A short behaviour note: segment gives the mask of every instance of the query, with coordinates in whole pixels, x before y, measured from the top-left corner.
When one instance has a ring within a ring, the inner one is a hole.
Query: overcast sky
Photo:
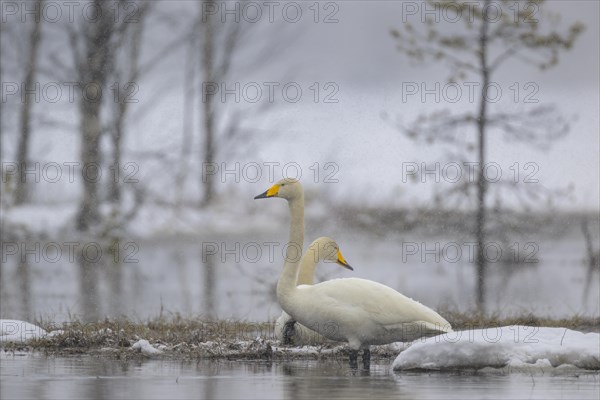
[[[402,83],[415,82],[430,88],[437,82],[445,84],[448,72],[444,64],[429,62],[415,67],[401,54],[394,50],[395,44],[389,33],[390,28],[401,28],[403,12],[407,6],[392,1],[376,2],[349,1],[340,3],[339,24],[313,24],[294,46],[304,79],[324,82],[330,80],[340,83],[339,104],[304,105],[305,113],[297,114],[295,109],[290,110],[296,121],[288,133],[312,138],[288,152],[297,158],[314,152],[322,159],[335,159],[340,164],[340,175],[346,184],[358,180],[375,192],[389,192],[399,181],[401,161],[434,161],[444,148],[418,146],[401,135],[380,117],[381,111],[409,122],[417,114],[442,108],[475,110],[476,104],[468,102],[452,103],[441,101],[438,105],[430,95],[423,103],[418,94],[402,102]],[[560,65],[545,72],[517,61],[506,65],[495,80],[502,85],[504,96],[513,95],[509,87],[516,81],[522,89],[526,83],[533,82],[539,90],[535,96],[541,104],[555,104],[566,117],[576,119],[568,136],[556,142],[547,153],[525,145],[507,143],[500,137],[490,139],[488,157],[502,166],[504,173],[510,173],[508,167],[516,163],[534,162],[538,165],[540,185],[557,188],[572,182],[575,186],[576,202],[567,205],[598,209],[599,197],[599,148],[599,3],[592,1],[551,1],[548,8],[560,14],[563,28],[576,21],[584,22],[586,28],[572,51],[562,54]],[[410,185],[408,191],[415,194],[414,201],[421,199],[424,186],[431,191],[431,185]],[[420,15],[406,15],[407,20],[417,27],[420,23]],[[509,104],[504,106],[518,109],[526,104]],[[313,145],[317,139],[322,142],[317,146]],[[449,29],[441,24],[440,30]]]
[[[302,98],[296,103],[283,101],[281,89],[275,91],[276,107],[256,120],[255,148],[242,161],[269,162],[298,162],[302,167],[304,181],[313,182],[314,170],[309,169],[318,161],[322,174],[326,162],[335,163],[338,183],[327,187],[346,196],[376,200],[423,203],[435,185],[402,183],[402,163],[436,161],[445,151],[444,146],[425,146],[414,143],[398,132],[383,115],[409,122],[418,114],[443,109],[455,111],[476,110],[476,103],[468,101],[466,87],[460,102],[435,102],[429,96],[424,103],[418,94],[403,100],[402,86],[411,82],[431,88],[437,82],[444,85],[448,76],[446,65],[430,61],[416,66],[396,50],[390,29],[401,28],[404,18],[418,28],[422,27],[420,13],[422,3],[387,1],[338,1],[319,3],[318,22],[315,22],[314,2],[301,2],[302,16],[298,23],[289,23],[282,18],[283,3],[273,12],[277,23],[267,24],[266,35],[247,43],[241,58],[280,40],[274,54],[250,71],[242,70],[234,78],[243,85],[249,82],[278,82],[281,86],[294,81],[302,88]],[[561,54],[561,64],[545,72],[519,62],[508,63],[495,79],[503,90],[503,102],[492,106],[492,110],[527,110],[531,105],[505,100],[514,94],[509,87],[517,82],[521,98],[527,93],[526,84],[534,82],[539,105],[555,104],[565,117],[574,120],[570,134],[559,140],[546,152],[525,145],[508,143],[500,136],[489,138],[488,158],[501,166],[503,174],[514,173],[508,168],[518,162],[523,173],[523,165],[528,162],[536,163],[538,184],[550,188],[564,187],[571,183],[575,185],[575,198],[562,206],[598,210],[600,198],[599,85],[599,1],[549,1],[548,9],[560,14],[561,29],[578,20],[585,24],[585,30],[571,51]],[[169,151],[180,148],[183,107],[183,79],[184,53],[180,51],[164,59],[153,73],[140,82],[139,104],[132,105],[132,113],[151,101],[159,105],[137,122],[127,140],[128,149]],[[41,133],[39,127],[34,132],[33,157],[73,159],[79,154],[76,136],[62,129]],[[173,39],[181,26],[167,27],[154,21],[148,27],[144,56],[148,58],[159,45]],[[76,127],[76,105],[66,110],[44,103],[44,112],[63,116],[64,120]],[[163,8],[181,16],[197,11],[193,2],[162,3]],[[445,31],[463,27],[441,21],[438,29]],[[249,192],[255,192],[256,184],[243,182]],[[258,133],[265,127],[275,134],[267,136]],[[15,140],[8,138],[4,143],[14,149]],[[323,103],[328,94],[338,103]],[[194,158],[198,158],[199,143],[194,143]],[[314,102],[315,88],[319,89],[319,102]],[[416,4],[417,15],[406,12]],[[325,23],[327,17],[338,22]],[[269,10],[262,5],[263,14]]]

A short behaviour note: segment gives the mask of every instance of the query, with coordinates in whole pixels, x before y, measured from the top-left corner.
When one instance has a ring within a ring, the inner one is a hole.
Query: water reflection
[[[174,270],[178,280],[178,284],[180,288],[181,300],[181,312],[187,314],[191,313],[192,307],[192,292],[193,288],[190,288],[190,283],[192,283],[188,274],[188,270],[185,265],[186,261],[182,254],[175,250],[171,250],[170,252]]]
[[[216,270],[215,265],[217,254],[210,252],[205,248],[201,252],[200,260],[201,260],[202,275],[203,299],[203,315],[208,319],[214,319],[216,315],[215,312]]]
[[[30,265],[26,259],[21,259],[18,265],[17,272],[19,285],[19,289],[21,309],[21,313],[27,318],[32,318],[31,294],[32,296],[31,285],[31,269]]]
[[[121,313],[121,309],[123,302],[123,265],[118,254],[113,251],[110,258],[108,259],[107,278],[109,285],[109,299],[108,306],[109,314],[113,316],[119,316]],[[115,238],[112,243],[112,248],[120,248],[120,239]]]
[[[23,254],[20,246],[1,263],[1,300],[0,317],[18,319],[51,318],[57,323],[77,318],[83,321],[123,317],[142,320],[162,315],[200,316],[210,318],[262,321],[274,320],[281,313],[274,294],[278,272],[281,268],[279,258],[252,263],[230,257],[223,260],[220,254],[202,250],[196,238],[138,242],[139,251],[132,260],[131,239],[118,238],[102,245],[103,256],[97,260],[96,245],[82,246],[70,257],[69,248],[62,248],[63,257],[55,261],[54,252],[36,260],[32,254]],[[600,296],[596,269],[582,267],[582,256],[586,250],[579,231],[576,236],[540,242],[539,263],[499,262],[491,268],[487,285],[489,312],[504,315],[518,314],[533,310],[541,316],[569,316],[576,312],[582,315],[598,315]],[[354,241],[352,258],[357,267],[352,276],[383,282],[404,294],[434,308],[468,310],[472,308],[475,277],[472,265],[465,263],[435,263],[430,256],[424,263],[419,258],[399,264],[397,243],[391,240],[365,240]],[[269,242],[269,238],[224,236],[210,241],[226,243]],[[328,278],[347,277],[348,273],[323,267],[322,271],[333,274]],[[110,248],[120,249],[120,253],[111,252]]]
[[[90,322],[97,321],[100,315],[99,308],[99,297],[98,292],[99,288],[98,275],[98,270],[101,266],[100,261],[94,261],[87,252],[79,251],[77,257],[79,269],[80,304],[81,310],[80,318],[82,322]]]
[[[587,267],[584,290],[582,299],[584,306],[587,304],[590,288],[593,282],[593,278],[596,273],[600,274],[600,249],[595,249],[595,243],[598,243],[598,234],[594,235],[586,218],[582,219],[581,227],[586,246],[586,255],[582,263]]]
[[[528,398],[537,399],[558,398],[597,399],[600,389],[598,373],[565,374],[558,371],[553,374],[534,373],[530,374],[488,373],[420,373],[416,372],[396,373],[390,371],[388,363],[373,363],[369,371],[355,372],[337,362],[302,361],[270,363],[231,361],[198,361],[148,360],[122,361],[93,357],[51,357],[26,355],[16,356],[4,353],[0,357],[0,396],[4,399],[30,398],[43,399],[58,399],[91,398],[100,399],[143,398],[179,398],[232,399],[305,398],[384,399],[388,398],[453,399],[484,398],[491,395],[495,398]]]

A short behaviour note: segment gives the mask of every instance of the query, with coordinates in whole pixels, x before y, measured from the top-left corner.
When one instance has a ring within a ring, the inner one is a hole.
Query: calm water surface
[[[212,361],[187,362],[168,360],[118,361],[91,356],[47,357],[42,355],[2,353],[0,357],[1,399],[77,399],[84,398],[107,399],[159,398],[182,399],[268,399],[272,398],[385,399],[584,399],[598,399],[600,395],[600,378],[598,373],[525,374],[517,373],[441,373],[411,372],[394,373],[387,362],[372,365],[369,371],[352,371],[345,365],[334,362],[300,361],[288,362],[272,362]]]
[[[119,262],[115,263],[105,250],[101,262],[85,263],[68,259],[66,249],[55,262],[52,253],[37,259],[30,255],[14,254],[0,265],[0,318],[35,320],[40,318],[56,322],[69,321],[75,316],[85,321],[122,316],[135,320],[157,317],[161,311],[189,316],[197,315],[258,321],[274,320],[281,312],[275,297],[275,287],[282,263],[282,247],[275,244],[272,257],[263,247],[261,256],[256,255],[263,243],[273,242],[277,235],[250,236],[229,236],[160,241],[122,242]],[[600,290],[596,273],[593,279],[588,279],[582,262],[585,252],[584,242],[576,235],[537,241],[534,256],[539,263],[507,264],[498,262],[490,265],[487,288],[488,312],[509,315],[533,312],[539,316],[567,317],[575,315],[597,316],[600,312]],[[341,244],[345,257],[356,268],[352,272],[327,264],[320,265],[317,271],[319,281],[327,278],[352,276],[379,281],[435,309],[471,310],[475,303],[475,271],[464,250],[463,258],[451,263],[446,256],[436,260],[436,254],[403,256],[402,245],[406,238],[384,239],[366,235],[346,237],[341,233],[334,236]],[[218,246],[224,251],[209,257],[202,252],[203,242]],[[420,246],[434,249],[437,243],[411,239]],[[517,243],[520,252],[532,250],[522,243]],[[451,238],[441,242],[445,246],[458,240]],[[248,250],[235,252],[236,247]]]

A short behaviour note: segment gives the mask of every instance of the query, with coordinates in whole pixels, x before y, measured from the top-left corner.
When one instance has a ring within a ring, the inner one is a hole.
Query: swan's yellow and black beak
[[[263,193],[254,197],[254,199],[258,199],[274,197],[277,196],[277,195],[279,191],[280,185],[276,184]]]
[[[338,248],[337,257],[337,263],[346,268],[353,271],[353,267],[350,266],[346,261],[341,253],[339,249]]]

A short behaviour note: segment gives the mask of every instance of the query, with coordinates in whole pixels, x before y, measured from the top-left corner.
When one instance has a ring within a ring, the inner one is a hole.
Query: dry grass
[[[10,343],[1,344],[4,351],[38,351],[50,355],[92,354],[124,359],[148,357],[141,352],[133,349],[132,345],[141,339],[148,340],[152,346],[161,350],[160,356],[179,359],[289,359],[304,358],[313,359],[345,357],[345,347],[335,343],[328,343],[318,346],[309,346],[302,348],[281,345],[274,337],[275,323],[255,323],[244,321],[211,321],[174,317],[169,319],[160,318],[144,322],[137,322],[107,320],[95,323],[83,323],[75,321],[58,326],[48,323],[40,323],[42,327],[49,331],[62,329],[62,333],[54,336],[32,341],[26,344]],[[447,312],[443,315],[451,322],[455,330],[460,330],[513,325],[560,327],[589,332],[600,332],[600,318],[590,318],[578,316],[566,319],[555,319],[541,318],[531,315],[525,315],[508,318],[451,312]],[[374,359],[388,359],[396,356],[400,349],[395,345],[371,347]]]

